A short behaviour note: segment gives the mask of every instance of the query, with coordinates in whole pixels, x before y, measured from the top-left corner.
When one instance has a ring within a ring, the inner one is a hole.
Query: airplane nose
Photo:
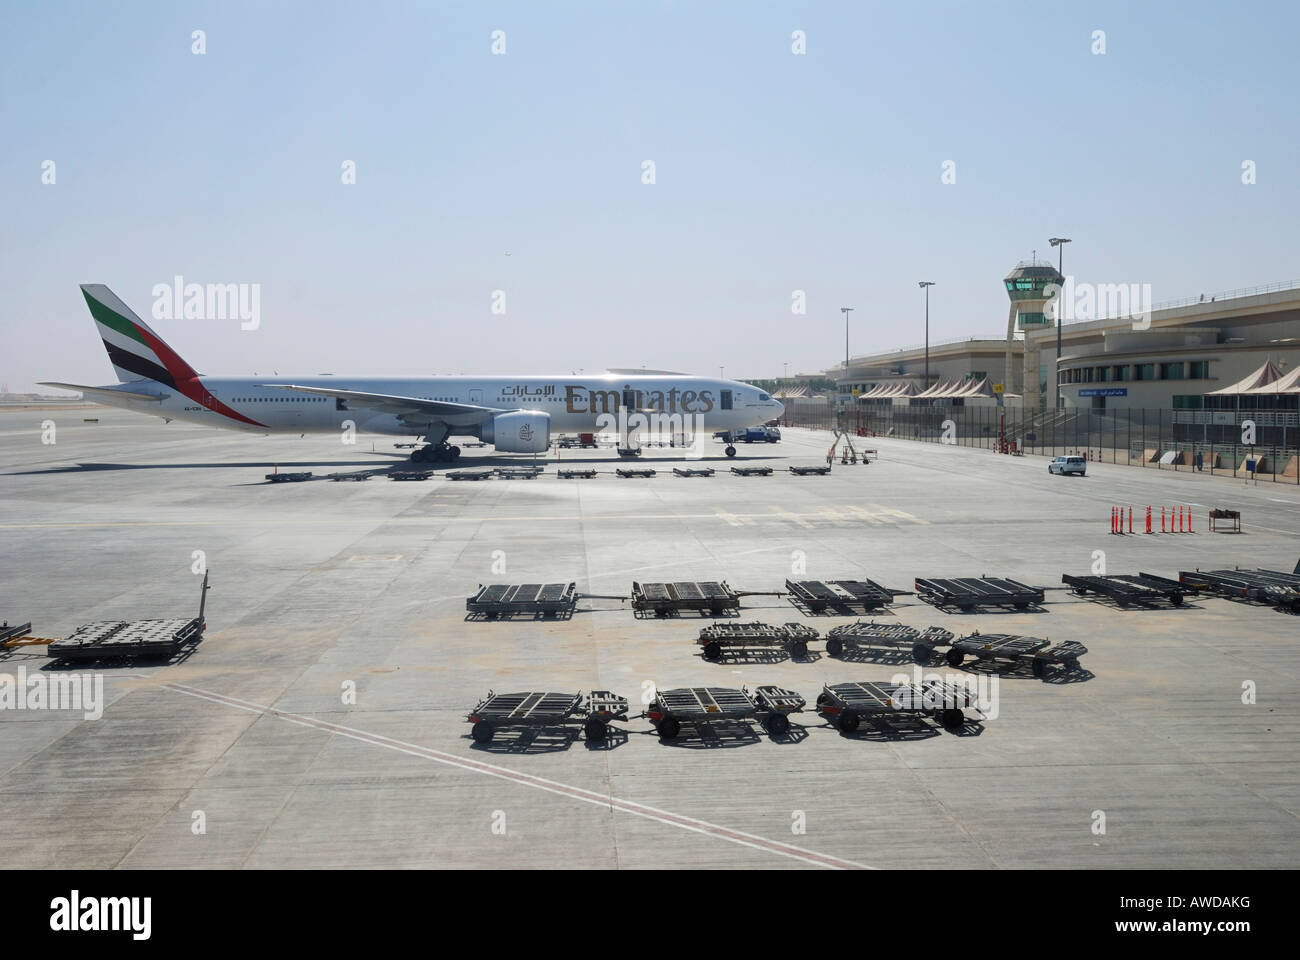
[[[775,407],[775,412],[772,419],[778,419],[784,414],[784,405],[779,401],[773,400],[772,402]]]

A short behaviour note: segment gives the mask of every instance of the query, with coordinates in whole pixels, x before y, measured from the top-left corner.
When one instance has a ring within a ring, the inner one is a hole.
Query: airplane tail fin
[[[174,388],[178,382],[194,378],[199,375],[120,299],[105,284],[82,284],[81,289],[119,381],[125,383],[146,379],[154,380]]]

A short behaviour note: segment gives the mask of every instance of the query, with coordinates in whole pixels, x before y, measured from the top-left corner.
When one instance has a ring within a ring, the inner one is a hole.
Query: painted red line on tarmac
[[[834,869],[871,869],[862,864],[725,827],[716,824],[539,777],[491,764],[340,725],[177,683],[163,682],[162,687],[210,701],[261,714],[266,714],[361,741],[383,746],[446,764],[496,777],[639,816],[816,865]]]

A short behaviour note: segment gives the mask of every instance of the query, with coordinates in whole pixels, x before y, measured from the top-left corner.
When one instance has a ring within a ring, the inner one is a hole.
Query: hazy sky
[[[933,339],[1004,331],[1008,304],[1000,278],[1053,235],[1070,236],[1065,269],[1081,281],[1151,283],[1155,301],[1300,277],[1296,230],[1300,152],[1296,3],[759,3],[751,2],[195,3],[0,3],[1,383],[23,391],[39,380],[114,381],[76,284],[103,281],[149,320],[155,283],[260,283],[260,328],[244,332],[237,320],[166,320],[153,325],[195,368],[207,373],[539,373],[638,365],[751,378],[825,368],[843,355],[842,305],[853,305],[853,353],[920,342],[923,316],[918,280],[930,280]],[[806,291],[807,315],[791,314],[794,290]],[[506,314],[492,314],[493,290],[505,290]],[[205,30],[206,54],[192,53],[192,31]],[[793,31],[806,32],[806,55],[792,53]],[[1257,184],[1242,185],[1245,160],[1256,163]],[[1093,31],[1105,30],[1106,54],[1093,54]],[[356,184],[341,183],[343,162],[355,162]],[[492,54],[494,30],[505,31],[505,55]],[[55,184],[42,184],[44,161],[54,160]],[[941,183],[944,162],[955,163],[956,183]],[[642,183],[645,160],[655,163],[655,184]]]

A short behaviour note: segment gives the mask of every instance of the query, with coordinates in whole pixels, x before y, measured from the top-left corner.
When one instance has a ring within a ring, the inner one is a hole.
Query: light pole
[[[1062,313],[1060,296],[1058,292],[1056,303],[1054,322],[1056,326],[1056,358],[1054,382],[1054,408],[1059,411],[1061,405],[1060,382],[1060,362],[1062,351]],[[1053,237],[1049,239],[1049,245],[1058,248],[1058,274],[1062,283],[1064,282],[1063,265],[1063,247],[1072,240],[1068,238]]]
[[[849,375],[849,314],[855,308],[849,307],[840,307],[841,311],[844,315],[845,321],[845,371],[846,389],[848,390],[850,399],[852,396],[851,385],[847,383]]]
[[[720,373],[720,379],[725,379],[724,372],[724,366],[720,365],[719,369]]]
[[[928,281],[921,281],[917,285],[925,291],[925,355],[924,378],[923,389],[928,389],[929,383],[929,366],[928,343],[928,288],[936,284]]]

